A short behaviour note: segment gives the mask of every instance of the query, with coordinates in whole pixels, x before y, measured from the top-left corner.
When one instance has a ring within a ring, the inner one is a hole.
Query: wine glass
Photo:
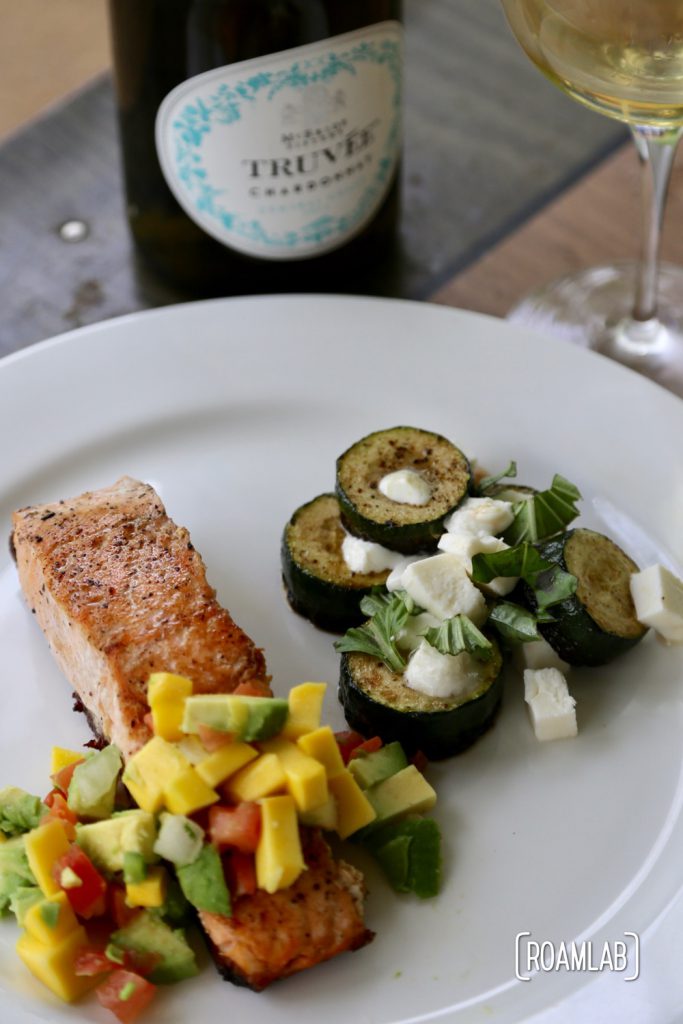
[[[659,263],[658,252],[665,203],[676,147],[683,131],[683,0],[501,0],[510,26],[528,56],[547,77],[573,98],[600,113],[629,124],[641,164],[643,187],[643,233],[640,262],[593,268],[555,281],[523,300],[510,314],[510,319],[545,329],[601,352],[641,372],[683,396],[683,268]]]

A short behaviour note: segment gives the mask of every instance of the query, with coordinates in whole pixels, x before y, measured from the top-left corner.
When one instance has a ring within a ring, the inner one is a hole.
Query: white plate
[[[334,698],[337,664],[330,638],[293,614],[282,596],[278,559],[281,528],[296,505],[333,486],[335,456],[368,431],[404,422],[443,432],[493,471],[516,457],[522,482],[545,486],[557,470],[576,482],[584,495],[585,524],[605,526],[637,559],[682,561],[683,403],[646,381],[588,352],[550,342],[489,318],[419,304],[320,297],[225,300],[160,310],[80,330],[0,363],[0,427],[2,439],[0,522],[7,532],[11,509],[107,485],[125,472],[155,484],[175,521],[188,526],[222,600],[243,627],[265,647],[276,693],[303,679],[328,679],[327,716],[337,726],[343,722]],[[429,770],[440,795],[436,812],[445,836],[445,885],[439,898],[428,903],[395,896],[357,850],[349,855],[367,867],[371,890],[366,917],[378,934],[373,944],[255,995],[223,984],[208,965],[201,977],[163,994],[147,1021],[306,1024],[383,1024],[412,1020],[519,1021],[541,1012],[543,1020],[662,1021],[674,1019],[683,1001],[681,950],[683,653],[649,640],[610,669],[571,675],[581,732],[576,740],[538,745],[526,720],[519,681],[510,680],[497,726],[467,754]],[[70,693],[19,594],[15,572],[3,544],[0,566],[0,644],[5,707],[0,726],[0,780],[45,792],[50,744],[70,746],[88,738],[84,720],[70,711]],[[515,978],[515,936],[524,931],[537,941],[593,939],[595,953],[633,931],[641,938],[641,977],[628,983],[620,973],[551,972],[522,983]],[[3,1024],[35,1020],[111,1020],[91,1004],[68,1009],[43,996],[15,957],[13,924],[0,924],[0,978]]]

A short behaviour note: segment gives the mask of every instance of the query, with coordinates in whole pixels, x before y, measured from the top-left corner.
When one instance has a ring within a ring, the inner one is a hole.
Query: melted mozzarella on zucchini
[[[405,559],[400,553],[390,550],[375,542],[367,541],[347,533],[342,542],[342,556],[345,563],[351,572],[358,573],[372,573],[392,569]]]
[[[412,689],[436,698],[466,697],[481,685],[481,677],[477,662],[466,652],[456,655],[443,654],[423,640],[411,656],[403,676],[404,683]]]
[[[432,488],[424,477],[417,471],[407,468],[394,471],[382,477],[378,485],[379,492],[389,499],[397,503],[418,506],[426,505],[430,500],[432,495]]]

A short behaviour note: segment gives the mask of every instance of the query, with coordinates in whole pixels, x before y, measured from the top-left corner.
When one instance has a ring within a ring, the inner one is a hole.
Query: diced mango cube
[[[281,734],[285,739],[296,740],[301,736],[318,728],[320,724],[323,702],[327,687],[327,683],[307,682],[291,688],[288,697],[289,713]]]
[[[150,707],[159,702],[173,701],[178,700],[184,701],[184,699],[193,693],[193,683],[189,678],[168,672],[157,672],[151,674],[148,679],[147,698]]]
[[[65,891],[60,891],[53,895],[32,905],[24,914],[24,926],[27,932],[39,942],[49,945],[59,944],[66,936],[79,927],[78,921],[72,909]]]
[[[165,805],[173,814],[189,815],[219,800],[219,794],[206,783],[192,766],[188,765],[186,769],[176,776],[164,787],[163,794]]]
[[[155,735],[170,741],[180,740],[183,736],[181,725],[184,715],[185,699],[192,694],[192,681],[185,677],[165,672],[151,674],[148,683],[147,697],[152,713],[153,728]]]
[[[343,772],[328,780],[329,787],[337,802],[338,817],[337,830],[342,840],[376,819],[376,813],[369,801],[349,771],[345,769]]]
[[[287,795],[267,797],[260,801],[262,814],[262,828],[255,856],[257,886],[271,893],[289,886],[296,880],[305,867],[300,840],[296,808],[293,797]]]
[[[156,866],[148,869],[146,878],[138,883],[126,883],[126,903],[131,907],[157,907],[162,906],[166,898],[168,883],[168,873],[162,866]]]
[[[298,746],[307,754],[321,763],[324,767],[328,778],[332,778],[344,771],[344,763],[334,734],[330,726],[323,726],[300,737],[297,741]]]
[[[89,943],[84,927],[79,926],[58,943],[49,945],[40,942],[33,936],[23,932],[16,945],[19,956],[30,971],[57,996],[67,1002],[73,1002],[100,982],[99,978],[77,976],[74,971],[74,963],[77,953]]]
[[[70,845],[64,825],[61,821],[54,819],[26,833],[24,840],[24,847],[30,867],[42,892],[47,896],[55,895],[60,889],[52,874],[52,869],[55,862],[68,851]]]
[[[255,801],[285,789],[287,782],[284,771],[277,756],[271,753],[262,753],[259,757],[241,769],[227,781],[226,786],[227,793],[235,802],[244,801]]]
[[[164,788],[191,765],[177,748],[161,737],[155,736],[128,761],[122,776],[123,782],[140,808],[151,813],[158,813],[164,807]]]
[[[71,764],[75,763],[84,759],[84,753],[64,748],[54,746],[51,751],[51,763],[50,774],[53,775]]]
[[[302,751],[295,743],[280,737],[262,743],[263,752],[276,754],[287,779],[287,789],[294,799],[299,812],[308,811],[325,803],[328,797],[327,778],[322,764]]]
[[[235,741],[227,744],[208,756],[196,765],[196,770],[203,780],[210,786],[216,786],[225,780],[251,761],[258,757],[259,751],[254,747],[240,741]]]
[[[336,798],[330,793],[325,803],[304,813],[299,813],[299,821],[304,825],[321,828],[330,831],[336,831],[338,827],[338,814]]]

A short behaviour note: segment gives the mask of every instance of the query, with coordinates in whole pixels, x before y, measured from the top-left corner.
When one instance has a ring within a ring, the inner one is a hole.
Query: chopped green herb
[[[542,615],[548,608],[563,601],[575,593],[577,586],[577,577],[563,570],[557,565],[552,565],[546,570],[541,571],[537,576],[534,585],[534,593],[539,613],[538,617],[539,621],[544,621]]]
[[[466,651],[479,661],[488,661],[494,652],[491,643],[467,616],[463,614],[459,614],[443,622],[439,626],[426,630],[424,637],[427,642],[442,654],[457,655]]]
[[[503,535],[504,540],[511,545],[516,545],[524,541],[534,542],[547,538],[562,530],[580,514],[575,504],[581,497],[579,490],[569,481],[560,475],[556,474],[549,489],[535,494],[528,499],[513,504],[514,519]]]
[[[511,460],[507,468],[503,471],[495,475],[488,476],[479,481],[477,488],[477,492],[479,496],[484,496],[486,492],[493,487],[503,479],[508,478],[515,478],[517,475],[517,466],[515,461]]]
[[[105,956],[111,961],[120,965],[124,964],[125,960],[125,951],[115,944],[110,942],[105,949]]]
[[[501,601],[495,605],[490,614],[488,622],[495,627],[502,637],[512,643],[523,643],[530,642],[540,639],[537,626],[537,617],[527,609],[513,603]]]
[[[136,989],[135,982],[129,981],[123,985],[118,994],[119,1000],[123,1002],[128,1001],[132,997]]]
[[[334,644],[336,650],[342,652],[357,652],[369,654],[379,659],[391,670],[398,673],[402,673],[407,663],[396,645],[396,637],[411,614],[417,614],[417,607],[411,598],[402,590],[389,595],[373,594],[363,599],[360,607],[367,615],[369,611],[372,617],[362,626],[349,629],[345,635]]]
[[[472,559],[472,569],[471,576],[473,581],[486,584],[498,577],[519,577],[532,584],[535,580],[538,573],[551,567],[552,563],[544,559],[533,545],[526,541],[518,545],[496,552],[475,554]]]

